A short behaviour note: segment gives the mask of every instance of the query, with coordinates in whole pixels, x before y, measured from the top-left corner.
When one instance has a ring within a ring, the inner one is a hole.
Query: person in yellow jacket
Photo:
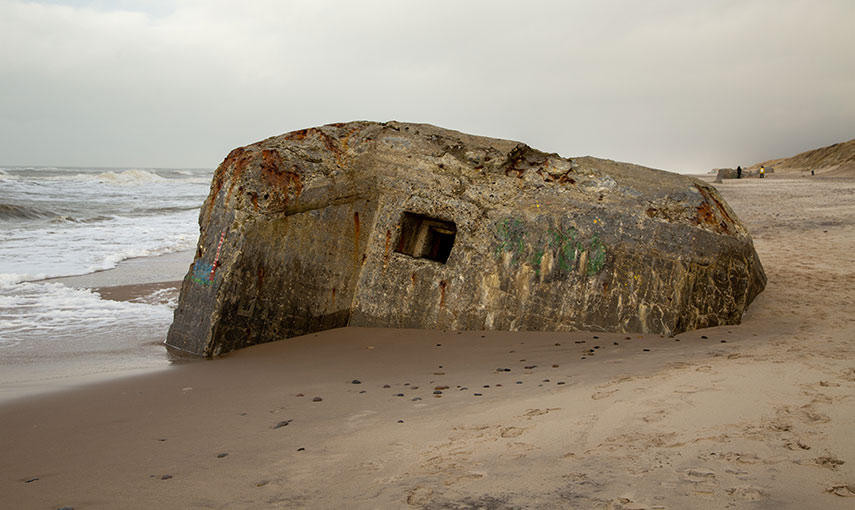
[[[765,176],[765,166],[761,166],[759,172],[760,178],[764,178]]]

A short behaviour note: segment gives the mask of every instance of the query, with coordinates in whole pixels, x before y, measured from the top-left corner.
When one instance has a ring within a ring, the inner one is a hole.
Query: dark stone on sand
[[[305,448],[303,447],[301,447],[297,449],[298,452],[303,451],[305,451]]]
[[[398,393],[394,396],[399,397],[403,397],[406,396],[402,393]]]
[[[617,342],[613,342],[613,345],[617,345],[616,346],[620,344]]]
[[[299,393],[294,396],[298,397],[304,397],[304,394],[303,393]]]
[[[550,382],[550,381],[549,379],[545,379],[541,382]]]
[[[226,453],[221,453],[217,455],[217,458],[224,458],[228,456],[230,454]]]
[[[384,384],[383,387],[384,388],[390,388],[392,387],[388,384]]]
[[[765,286],[766,278],[747,231],[713,186],[691,177],[590,157],[569,159],[536,150],[522,143],[475,136],[423,124],[359,122],[303,129],[233,150],[217,168],[199,216],[200,233],[194,261],[185,278],[166,344],[211,357],[251,345],[346,326],[468,330],[577,330],[595,328],[602,331],[670,333],[739,322],[751,301]]]
[[[362,394],[367,393],[367,390],[362,390],[358,393]]]
[[[707,339],[708,337],[704,335],[700,335],[702,336],[699,338],[703,339]]]
[[[420,397],[415,397],[410,400],[412,401],[419,401],[423,399]]]
[[[39,480],[39,478],[37,477],[29,479],[28,479],[23,482],[28,484]]]
[[[490,388],[490,385],[484,385],[481,387],[486,388]]]
[[[559,364],[554,364],[553,363],[552,368],[558,368],[559,366]]]
[[[433,393],[434,395],[438,395],[442,394],[442,391],[440,390],[434,390]]]
[[[597,336],[593,336],[593,339],[599,339],[599,337]]]
[[[74,510],[74,508],[69,506],[63,506],[63,507],[56,509],[59,510]]]
[[[312,399],[313,402],[321,402],[323,399],[321,397],[317,397],[317,396]]]
[[[351,383],[357,385],[357,384],[361,384],[361,381],[357,379],[355,379],[351,381]]]
[[[523,382],[521,381],[516,381],[516,384],[523,384]]]
[[[529,370],[533,369],[537,367],[537,365],[528,365],[523,367],[525,368],[523,369]]]
[[[173,477],[173,476],[169,474],[166,474],[161,477],[161,480],[165,480],[172,479]]]
[[[722,340],[719,342],[723,343],[726,343],[726,340]]]
[[[582,344],[586,343],[585,339],[580,341],[574,341],[575,344]]]
[[[398,420],[397,423],[404,423],[404,421],[402,420]]]
[[[644,352],[650,352],[650,349],[645,349],[647,348],[643,349]]]
[[[475,393],[472,395],[477,396],[482,396],[482,394],[480,393]]]
[[[555,384],[559,385],[564,385],[565,383],[564,381],[560,381]]]
[[[278,422],[273,428],[274,429],[276,429],[287,426],[294,420],[290,419],[288,420],[286,420]]]

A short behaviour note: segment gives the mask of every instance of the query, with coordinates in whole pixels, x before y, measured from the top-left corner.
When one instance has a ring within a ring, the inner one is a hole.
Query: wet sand
[[[855,180],[776,179],[729,181],[717,186],[751,232],[770,281],[739,325],[704,329],[667,338],[638,334],[427,331],[353,328],[335,330],[250,348],[216,360],[173,367],[168,370],[15,401],[0,406],[0,493],[9,508],[366,508],[675,508],[851,508],[855,494],[855,303]]]
[[[99,381],[105,381],[132,374],[150,373],[168,368],[173,363],[187,361],[186,357],[167,352],[162,345],[167,330],[161,325],[157,327],[126,324],[115,328],[115,334],[86,336],[74,338],[48,338],[38,341],[29,341],[5,348],[0,353],[0,404],[12,400]],[[135,258],[122,262],[117,268],[85,275],[44,280],[45,283],[59,283],[75,288],[92,290],[105,299],[154,304],[176,303],[181,281],[193,259],[193,252],[189,251],[154,257]]]

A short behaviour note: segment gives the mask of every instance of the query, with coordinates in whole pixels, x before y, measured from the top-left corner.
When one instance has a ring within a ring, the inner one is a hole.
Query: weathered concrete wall
[[[537,330],[581,329],[673,333],[706,326],[738,323],[749,303],[765,286],[765,277],[747,232],[713,187],[688,177],[594,158],[563,159],[514,142],[472,136],[427,125],[359,122],[315,128],[276,137],[233,151],[219,167],[200,218],[201,233],[197,259],[185,280],[168,343],[187,350],[210,355],[257,343],[348,324],[422,328]],[[453,245],[444,262],[407,253],[410,225],[423,220],[420,243],[430,227],[434,251]]]

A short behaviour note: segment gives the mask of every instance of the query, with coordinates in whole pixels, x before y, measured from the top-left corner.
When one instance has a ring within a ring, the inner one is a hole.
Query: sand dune
[[[812,171],[816,174],[828,177],[847,177],[852,178],[855,174],[855,139],[846,142],[834,144],[829,146],[803,152],[791,157],[775,159],[752,165],[748,170],[757,170],[762,165],[768,168],[773,168],[775,173],[794,174],[808,173]]]
[[[728,181],[718,187],[752,233],[770,282],[738,326],[710,328],[668,338],[637,334],[425,331],[370,329],[340,329],[246,349],[217,360],[188,363],[166,371],[8,403],[0,407],[0,492],[7,508],[409,508],[607,508],[614,509],[671,508],[852,508],[855,494],[855,300],[855,180],[777,179]]]

